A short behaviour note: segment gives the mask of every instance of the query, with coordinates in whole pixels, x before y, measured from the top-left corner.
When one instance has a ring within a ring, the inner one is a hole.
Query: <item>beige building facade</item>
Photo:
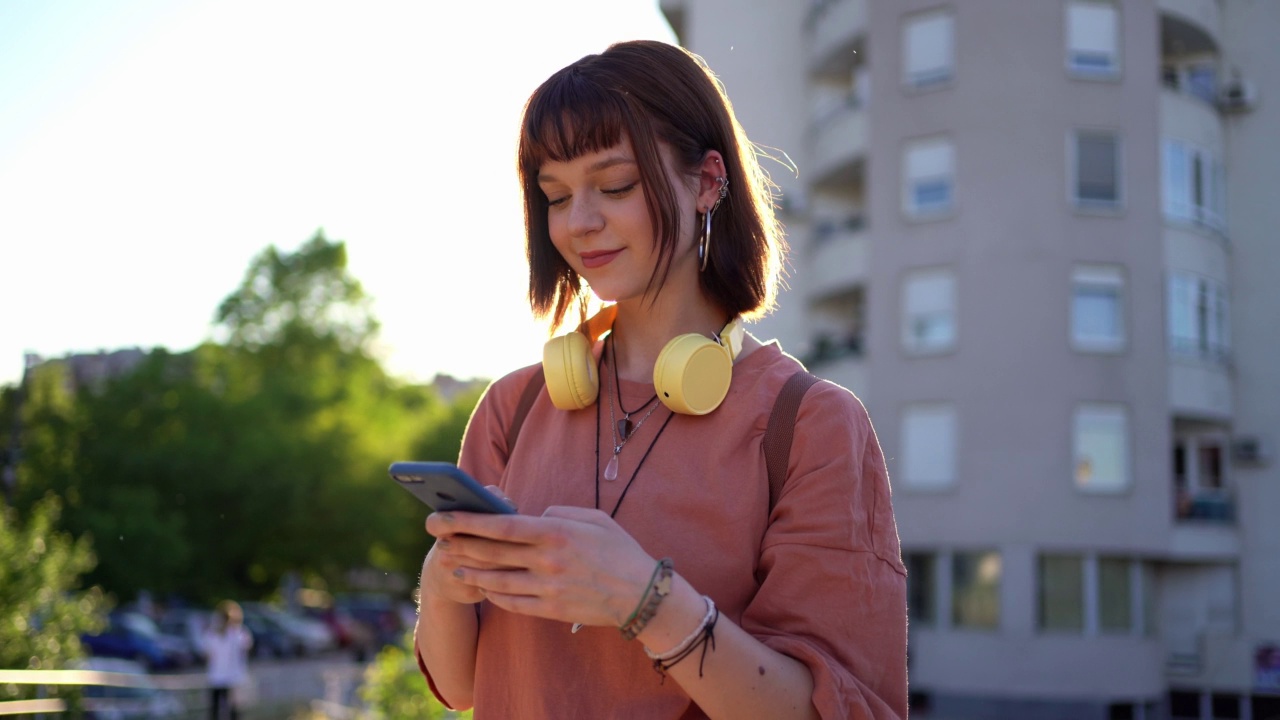
[[[869,408],[889,463],[910,586],[912,715],[943,718],[1280,718],[1280,216],[1280,1],[1263,0],[661,0],[679,40],[717,70],[750,137],[784,162],[765,162],[778,187],[793,251],[790,288],[759,334],[777,337],[814,371],[852,388]]]

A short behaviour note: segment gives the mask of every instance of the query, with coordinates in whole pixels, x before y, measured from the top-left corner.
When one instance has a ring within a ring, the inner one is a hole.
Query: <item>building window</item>
[[[1103,492],[1116,492],[1125,490],[1130,486],[1128,425],[1126,412],[1123,406],[1107,404],[1083,404],[1077,408],[1074,419],[1075,477],[1076,486],[1081,490]]]
[[[936,594],[937,590],[936,573],[936,556],[931,553],[910,552],[904,554],[903,560],[907,570],[907,596],[909,621],[932,625],[936,623]]]
[[[1066,6],[1067,52],[1066,63],[1069,71],[1073,76],[1091,78],[1113,78],[1118,76],[1120,70],[1118,20],[1117,8],[1113,3],[1087,0],[1070,0]]]
[[[1098,616],[1099,628],[1102,633],[1128,634],[1134,631],[1133,606],[1135,573],[1132,562],[1126,558],[1100,557],[1097,562],[1098,582]]]
[[[904,347],[909,353],[922,354],[943,352],[953,347],[956,341],[956,305],[954,276],[948,271],[941,270],[914,272],[906,278],[903,287],[903,317],[902,338]]]
[[[904,83],[908,86],[918,88],[937,86],[948,82],[953,78],[954,56],[954,19],[950,12],[941,11],[917,15],[908,18],[904,27],[903,49]]]
[[[1124,346],[1125,334],[1123,315],[1123,277],[1119,268],[1112,266],[1080,266],[1074,270],[1072,278],[1072,343],[1075,348],[1086,351],[1118,351]]]
[[[1227,487],[1226,460],[1227,434],[1223,431],[1198,429],[1191,430],[1175,428],[1173,459],[1175,503],[1175,517],[1179,520],[1209,521],[1229,523],[1234,521],[1234,501]]]
[[[1220,232],[1226,232],[1225,209],[1225,173],[1223,164],[1207,150],[1180,140],[1166,139],[1164,143],[1162,184],[1164,213],[1167,220],[1196,224]]]
[[[1081,130],[1075,132],[1073,145],[1074,163],[1073,201],[1077,207],[1088,209],[1115,209],[1121,205],[1120,176],[1120,144],[1118,134],[1109,131]]]
[[[1001,557],[997,551],[979,552],[958,552],[952,555],[952,625],[957,628],[992,630],[999,628],[1000,607]]]
[[[945,404],[920,404],[906,407],[902,419],[902,482],[908,486],[920,488],[937,488],[952,485],[955,479],[956,437],[956,413],[953,406]]]
[[[1039,557],[1038,572],[1038,586],[1039,626],[1041,630],[1055,632],[1084,633],[1084,568],[1083,557],[1076,555],[1043,555]]]
[[[907,146],[904,155],[904,169],[903,206],[905,214],[914,218],[925,218],[946,213],[953,209],[954,163],[954,148],[951,142],[943,137],[912,142]]]
[[[1225,288],[1222,284],[1205,277],[1183,272],[1175,272],[1170,274],[1169,287],[1169,321],[1170,349],[1172,354],[1222,362],[1229,356],[1229,309]]]

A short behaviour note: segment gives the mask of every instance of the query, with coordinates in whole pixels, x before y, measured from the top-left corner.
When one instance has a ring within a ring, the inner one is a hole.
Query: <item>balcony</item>
[[[849,335],[842,337],[824,336],[815,340],[813,349],[801,359],[809,371],[818,373],[823,377],[844,387],[860,397],[865,397],[868,386],[862,335]]]
[[[1193,491],[1181,489],[1175,491],[1175,518],[1178,522],[1201,523],[1215,525],[1234,525],[1236,516],[1234,498],[1226,491],[1219,489],[1200,489]]]
[[[861,216],[852,216],[839,221],[820,221],[816,223],[806,273],[805,289],[810,298],[829,296],[865,283],[867,279],[869,246]]]
[[[821,77],[848,73],[855,63],[866,31],[868,19],[868,0],[815,0],[806,19],[809,54],[809,69],[814,75]]]
[[[813,185],[819,187],[851,184],[856,181],[860,173],[862,159],[866,156],[868,145],[868,120],[867,115],[856,95],[850,94],[839,104],[816,117],[811,127]]]
[[[1178,84],[1167,78],[1163,82],[1163,88],[1160,99],[1160,128],[1162,137],[1179,139],[1205,149],[1216,157],[1223,158],[1224,140],[1223,122],[1215,106],[1206,96],[1217,91],[1189,81]]]
[[[1216,351],[1204,351],[1209,354],[1197,354],[1193,351],[1180,349],[1182,344],[1175,341],[1170,357],[1169,380],[1170,409],[1177,416],[1219,421],[1230,420],[1233,414],[1233,404],[1231,383],[1227,358]]]
[[[1174,52],[1189,54],[1217,52],[1222,31],[1221,18],[1217,0],[1157,0],[1160,12],[1162,53],[1165,57]]]

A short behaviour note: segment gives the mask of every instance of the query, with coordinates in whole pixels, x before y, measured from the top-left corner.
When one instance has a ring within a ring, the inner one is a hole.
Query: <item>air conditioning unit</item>
[[[1255,108],[1257,103],[1257,89],[1253,83],[1243,80],[1233,80],[1224,84],[1218,94],[1218,108],[1224,112],[1242,112],[1249,111]]]
[[[1267,463],[1270,459],[1269,449],[1265,447],[1262,441],[1255,436],[1236,437],[1231,444],[1231,455],[1234,463],[1245,465],[1259,465]]]

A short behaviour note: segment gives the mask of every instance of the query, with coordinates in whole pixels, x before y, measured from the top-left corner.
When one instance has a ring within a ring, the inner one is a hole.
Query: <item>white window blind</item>
[[[904,166],[905,181],[903,202],[905,211],[911,215],[923,215],[948,211],[952,205],[954,166],[954,147],[949,139],[934,138],[910,143],[905,149]]]
[[[1124,490],[1130,486],[1127,415],[1123,406],[1106,404],[1083,404],[1077,408],[1074,421],[1075,481],[1078,488],[1091,491],[1112,492]]]
[[[956,340],[955,313],[955,279],[949,271],[926,271],[907,276],[903,291],[904,322],[903,327],[903,344],[908,350],[919,352],[940,351],[950,348]]]
[[[1118,17],[1116,8],[1112,3],[1076,0],[1067,4],[1067,66],[1077,73],[1101,75],[1114,75],[1119,70],[1118,47]]]
[[[1223,164],[1207,150],[1177,139],[1166,139],[1164,143],[1163,164],[1163,200],[1165,216],[1169,219],[1198,224],[1222,232],[1226,232],[1225,177]]]
[[[951,485],[955,480],[956,440],[956,414],[954,406],[946,404],[921,404],[906,407],[902,417],[902,480],[906,485],[923,488],[936,488]]]
[[[946,11],[911,17],[904,27],[904,83],[917,87],[944,82],[952,77],[954,58],[954,21],[952,15]]]
[[[1119,268],[1112,266],[1078,266],[1072,274],[1073,291],[1072,308],[1072,342],[1078,349],[1102,351],[1117,350],[1123,346],[1125,337],[1123,314],[1123,276]]]

